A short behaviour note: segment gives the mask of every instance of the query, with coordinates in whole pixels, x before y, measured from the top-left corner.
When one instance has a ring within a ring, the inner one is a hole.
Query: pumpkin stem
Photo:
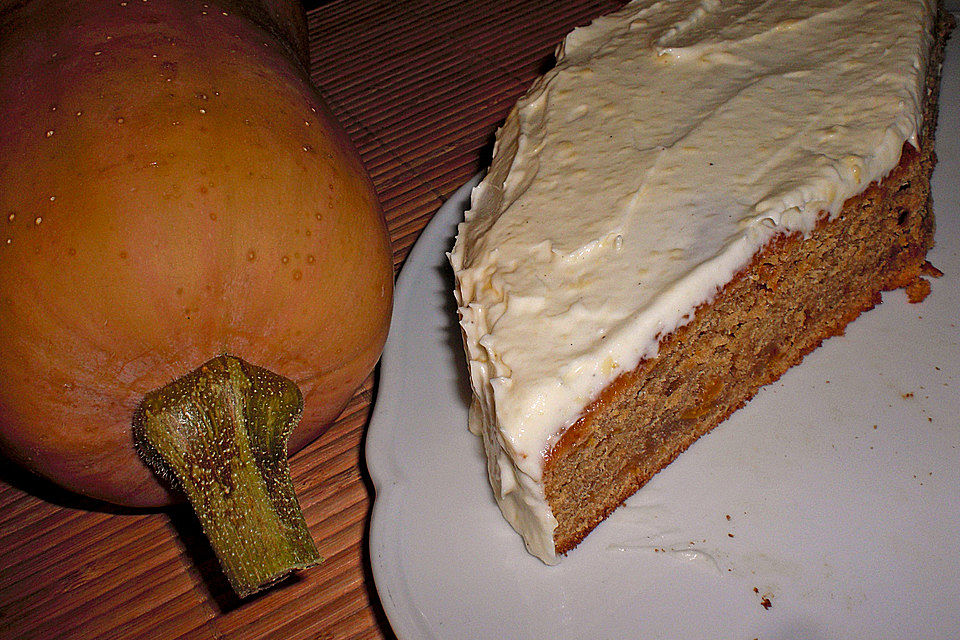
[[[312,566],[321,561],[304,519],[290,478],[286,443],[303,410],[302,394],[294,382],[233,356],[223,355],[207,362],[194,371],[146,395],[134,421],[134,439],[143,458],[157,473],[185,492],[226,575],[237,594],[243,598],[276,582],[292,571]]]

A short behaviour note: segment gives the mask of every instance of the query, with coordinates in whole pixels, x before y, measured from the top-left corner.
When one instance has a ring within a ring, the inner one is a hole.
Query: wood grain
[[[205,639],[283,638],[288,639],[393,638],[376,595],[366,549],[368,517],[373,494],[363,464],[362,445],[375,387],[371,376],[328,432],[292,459],[292,473],[307,523],[326,562],[289,580],[263,595],[241,602],[233,596],[191,514],[184,508],[153,512],[121,510],[73,496],[0,460],[0,639],[188,638]],[[391,233],[395,266],[399,269],[421,230],[446,198],[487,163],[495,130],[519,95],[551,62],[553,49],[566,32],[619,5],[619,1],[567,2],[460,0],[391,2],[342,1],[323,5],[309,12],[313,77],[325,99],[351,135],[378,190]]]

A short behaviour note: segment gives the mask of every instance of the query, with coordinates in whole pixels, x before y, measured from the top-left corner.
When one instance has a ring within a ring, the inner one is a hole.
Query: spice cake
[[[933,231],[929,184],[942,48],[953,19],[934,3],[917,0],[869,1],[638,1],[569,34],[557,51],[557,64],[521,98],[498,133],[492,165],[476,190],[450,256],[473,394],[470,427],[483,437],[491,483],[504,516],[522,534],[531,553],[552,564],[672,459],[828,337],[880,301],[880,291],[907,286],[912,299],[923,298],[927,284],[921,277]]]

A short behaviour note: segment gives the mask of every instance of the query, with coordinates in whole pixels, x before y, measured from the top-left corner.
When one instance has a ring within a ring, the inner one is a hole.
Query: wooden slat
[[[72,496],[0,462],[0,639],[98,638],[282,639],[379,639],[392,637],[373,585],[365,544],[372,496],[362,459],[362,443],[376,387],[369,378],[330,430],[291,459],[291,470],[306,521],[326,561],[256,598],[241,602],[233,596],[189,511],[184,506],[163,512],[123,512]],[[556,44],[567,31],[620,4],[612,0],[542,2],[538,0],[344,0],[323,5],[309,14],[313,77],[322,95],[351,137],[377,189],[391,232],[395,267],[399,269],[417,237],[444,200],[487,162],[494,133],[519,95],[549,63]]]

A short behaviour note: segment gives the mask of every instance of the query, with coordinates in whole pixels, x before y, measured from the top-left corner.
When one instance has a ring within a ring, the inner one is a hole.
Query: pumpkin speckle
[[[118,117],[116,120],[117,124],[123,124],[124,122],[124,118],[122,117]]]
[[[248,252],[246,257],[248,261],[255,261],[256,257],[256,252],[252,249],[251,248]]]
[[[287,264],[289,263],[290,259],[290,257],[286,255],[284,255],[281,259],[282,264],[286,265]]]
[[[308,254],[306,258],[306,262],[311,265],[315,263],[315,258],[312,254]]]
[[[34,221],[35,226],[39,226],[42,222],[43,220],[41,216],[37,216]]]
[[[16,217],[16,213],[14,212],[10,212],[7,217],[9,223],[13,223]]]
[[[292,276],[293,280],[298,281],[302,278],[302,274],[301,270],[297,269],[295,271],[294,269]]]

